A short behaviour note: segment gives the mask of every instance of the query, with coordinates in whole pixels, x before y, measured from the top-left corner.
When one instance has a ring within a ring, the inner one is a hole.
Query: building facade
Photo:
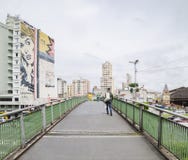
[[[112,75],[112,64],[110,62],[106,61],[103,65],[102,63],[102,75],[100,83],[101,81],[101,90],[103,94],[106,92],[107,88],[110,88],[113,93],[114,91],[114,81]]]
[[[37,86],[36,92],[37,90],[37,98],[44,99],[49,96],[52,97],[57,97],[56,92],[55,85],[55,81],[54,66],[55,62],[54,58],[55,54],[54,46],[55,44],[54,39],[49,36],[40,30],[37,30],[37,38],[38,36],[37,43],[37,49],[38,47],[37,54],[37,84],[36,88]]]
[[[101,96],[101,93],[102,95],[101,89],[100,89],[96,86],[94,86],[92,92],[93,94],[97,96]]]
[[[162,97],[162,104],[167,105],[171,104],[170,103],[170,95],[167,84],[165,84],[165,86],[163,90]]]
[[[47,100],[50,93],[51,97],[56,97],[55,83],[54,70],[54,40],[46,35],[41,38],[41,31],[34,27],[17,16],[12,16],[8,15],[7,17],[6,24],[0,24],[0,32],[2,36],[0,42],[0,51],[1,57],[0,63],[1,67],[0,68],[2,75],[0,78],[1,85],[0,98],[0,103],[1,109],[6,110],[11,110],[20,108],[26,106],[35,104],[35,102],[39,101],[44,104]]]
[[[174,89],[168,92],[170,92],[170,99],[171,103],[178,105],[184,106],[184,107],[188,106],[188,87],[182,87]]]
[[[67,82],[66,81],[61,79],[62,78],[57,78],[57,90],[58,98],[67,98]]]
[[[73,80],[72,84],[73,86],[73,90],[74,96],[80,96],[87,95],[88,92],[89,94],[90,86],[90,82],[88,80],[84,79],[79,79],[81,80]]]
[[[0,57],[1,55],[0,62],[0,71],[1,75],[0,82],[0,95],[4,95],[6,97],[7,94],[11,94],[13,92],[12,83],[12,78],[13,80],[12,73],[12,53],[12,40],[13,42],[12,31],[13,33],[12,29],[7,29],[9,28],[5,25],[1,23],[0,24]]]
[[[81,80],[83,81],[83,95],[87,95],[90,91],[90,81],[86,79]]]
[[[67,84],[67,98],[71,98],[72,97],[76,95],[74,95],[73,84],[69,84],[68,86]]]

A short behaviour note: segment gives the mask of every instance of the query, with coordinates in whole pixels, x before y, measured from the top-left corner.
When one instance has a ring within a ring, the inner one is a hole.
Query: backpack
[[[111,97],[109,92],[107,92],[106,91],[105,96],[104,102],[106,102],[112,99],[111,98]]]

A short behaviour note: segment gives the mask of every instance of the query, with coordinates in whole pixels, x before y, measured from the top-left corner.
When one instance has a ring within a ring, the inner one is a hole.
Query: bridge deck
[[[59,123],[47,134],[35,144],[26,152],[18,160],[34,160],[38,159],[45,160],[84,160],[146,160],[161,160],[166,158],[161,156],[155,148],[141,135],[132,129],[117,113],[113,112],[113,116],[108,116],[105,112],[105,107],[104,103],[100,102],[87,102],[82,104],[68,115],[64,120]]]

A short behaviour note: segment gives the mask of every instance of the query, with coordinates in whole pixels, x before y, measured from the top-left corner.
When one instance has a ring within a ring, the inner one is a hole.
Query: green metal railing
[[[17,118],[12,119],[2,123],[0,123],[0,160],[4,159],[6,157],[11,153],[21,148],[25,148],[23,147],[36,136],[40,134],[45,132],[45,130],[57,120],[59,119],[65,114],[72,109],[77,105],[87,100],[87,98],[85,97],[74,97],[70,99],[65,101],[64,101],[53,103],[49,105],[45,104],[40,106],[32,107],[35,110],[30,113],[26,114],[24,114],[24,110],[32,109],[28,108],[20,110],[14,111],[10,113],[0,115],[0,117],[6,116],[17,115]]]
[[[16,120],[13,120],[8,123],[4,123],[0,124],[0,159],[3,159],[6,155],[10,153],[21,145],[21,138],[20,123],[19,119],[14,119]]]
[[[152,137],[157,143],[158,148],[164,147],[180,160],[188,160],[188,127],[185,126],[172,121],[167,119],[163,117],[163,113],[167,113],[175,116],[183,118],[188,119],[188,117],[173,113],[173,112],[168,111],[155,107],[141,103],[133,101],[127,101],[120,100],[115,98],[113,101],[113,105],[114,109],[118,111],[122,116],[126,118],[131,122],[133,126],[140,130],[142,132],[146,133]],[[143,109],[145,108],[152,108],[156,110],[157,112],[156,114],[148,111],[149,110]]]

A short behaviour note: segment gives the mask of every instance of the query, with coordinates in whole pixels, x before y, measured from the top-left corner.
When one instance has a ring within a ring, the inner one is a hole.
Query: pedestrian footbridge
[[[114,111],[112,116],[107,115],[105,111],[105,104],[100,101],[86,101],[86,98],[74,98],[66,101],[56,103],[46,106],[40,106],[35,110],[27,114],[23,114],[23,111],[19,111],[18,117],[12,120],[0,124],[0,159],[36,160],[38,159],[43,160],[116,160],[152,160],[175,159],[188,160],[188,128],[170,121],[162,117],[163,110],[158,110],[159,114],[150,113],[143,104],[122,101],[117,99],[113,100]]]

